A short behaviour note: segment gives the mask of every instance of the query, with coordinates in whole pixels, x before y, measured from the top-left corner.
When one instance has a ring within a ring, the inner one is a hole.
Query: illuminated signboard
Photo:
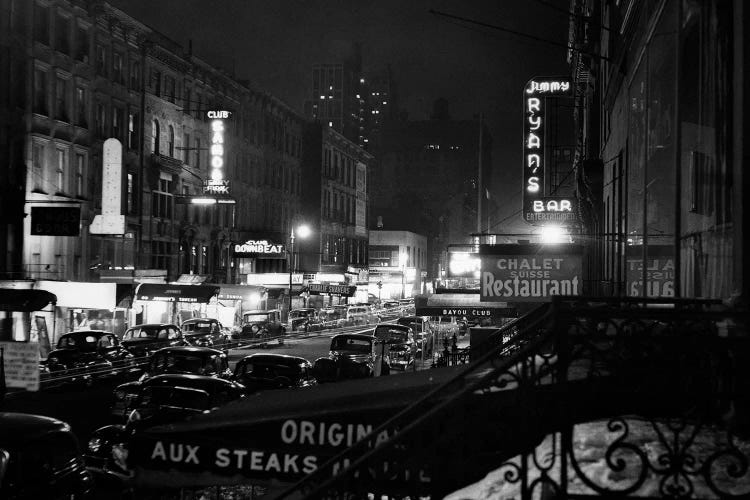
[[[329,294],[331,295],[352,297],[356,291],[356,286],[332,284],[320,284],[312,283],[308,286],[309,294],[314,295]]]
[[[643,250],[643,245],[628,245],[626,249],[627,268],[626,273],[626,296],[644,296],[643,278],[645,270],[646,288],[646,297],[674,297],[675,262],[674,257],[674,245],[647,245],[646,250],[646,265],[644,271]]]
[[[262,256],[282,258],[285,257],[285,248],[283,244],[278,244],[270,242],[266,240],[249,240],[244,243],[234,245],[234,255],[238,257],[255,257]]]
[[[546,301],[556,295],[581,295],[583,286],[582,265],[582,247],[578,245],[487,245],[480,249],[481,257],[480,302],[535,302]]]
[[[454,278],[461,277],[465,277],[478,278],[480,270],[480,258],[475,254],[464,252],[449,252],[448,277]]]
[[[208,111],[207,116],[210,120],[210,153],[211,181],[219,181],[223,180],[223,171],[225,151],[225,142],[224,138],[225,126],[225,120],[229,118],[231,114],[229,111],[218,110],[216,111]]]
[[[524,180],[523,191],[523,212],[525,221],[529,223],[575,221],[577,212],[574,198],[545,198],[544,193],[545,189],[544,174],[545,166],[544,145],[545,103],[546,98],[572,96],[572,85],[568,78],[536,77],[529,80],[524,90],[523,163]]]
[[[230,195],[229,186],[229,180],[220,180],[208,179],[204,181],[203,192],[204,194],[225,195]]]

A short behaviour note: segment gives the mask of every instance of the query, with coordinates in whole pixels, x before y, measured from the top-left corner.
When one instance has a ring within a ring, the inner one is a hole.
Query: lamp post
[[[287,316],[287,321],[289,321],[289,315],[292,309],[292,290],[293,282],[294,260],[294,250],[295,230],[293,226],[290,231],[290,239],[289,237],[290,245],[287,254],[288,258],[289,278],[289,304]],[[308,237],[311,231],[308,225],[302,225],[297,228],[297,237],[304,238]]]
[[[402,289],[401,298],[404,299],[405,297],[405,268],[408,261],[408,255],[402,251],[399,256],[399,263],[401,268],[402,274]]]

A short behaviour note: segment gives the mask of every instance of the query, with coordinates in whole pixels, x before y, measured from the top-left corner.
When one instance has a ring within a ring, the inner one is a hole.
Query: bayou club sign
[[[582,291],[582,247],[578,245],[488,245],[480,247],[481,261],[480,286],[480,302],[524,302],[547,301],[551,297],[557,295],[580,295]]]
[[[234,245],[234,255],[237,257],[250,257],[263,256],[283,258],[285,255],[285,248],[283,244],[278,244],[270,242],[266,240],[248,240],[244,243]]]
[[[536,77],[529,80],[524,90],[523,160],[523,173],[524,177],[523,194],[523,212],[525,221],[532,224],[552,221],[561,222],[576,220],[575,200],[571,198],[544,197],[545,185],[544,179],[545,163],[544,127],[546,120],[544,107],[546,98],[561,97],[569,97],[573,94],[570,79],[551,77]]]

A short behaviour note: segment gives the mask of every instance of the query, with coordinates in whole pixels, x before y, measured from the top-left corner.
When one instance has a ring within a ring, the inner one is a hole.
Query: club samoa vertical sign
[[[482,245],[480,249],[481,264],[480,289],[480,302],[544,302],[556,295],[580,295],[582,291],[582,247],[578,245]]]
[[[572,87],[570,79],[562,77],[535,77],[528,81],[524,89],[523,155],[523,212],[524,220],[531,224],[550,222],[563,222],[575,219],[575,200],[571,198],[555,198],[545,197],[545,127],[546,123],[545,108],[546,98],[572,97]]]

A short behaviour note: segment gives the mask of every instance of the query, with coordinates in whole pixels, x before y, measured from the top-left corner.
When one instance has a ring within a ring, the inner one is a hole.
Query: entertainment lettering
[[[223,171],[225,151],[225,144],[224,137],[225,127],[224,120],[229,118],[231,113],[227,111],[212,111],[207,112],[208,119],[211,119],[210,126],[210,134],[209,163],[211,167],[211,181],[219,181],[223,180]]]
[[[236,244],[234,247],[235,254],[269,254],[276,255],[284,253],[284,246],[281,244],[276,244],[270,243],[266,240],[249,240],[243,244]]]
[[[523,153],[524,184],[523,189],[523,207],[524,219],[528,222],[535,222],[549,220],[570,220],[566,218],[546,218],[536,216],[541,212],[572,212],[572,206],[569,200],[562,200],[559,205],[546,204],[541,200],[545,190],[544,175],[545,164],[544,157],[544,123],[545,119],[544,108],[545,98],[565,96],[571,94],[571,85],[569,80],[556,78],[535,77],[529,81],[524,90],[525,100],[524,104]],[[563,205],[562,201],[568,202]]]

